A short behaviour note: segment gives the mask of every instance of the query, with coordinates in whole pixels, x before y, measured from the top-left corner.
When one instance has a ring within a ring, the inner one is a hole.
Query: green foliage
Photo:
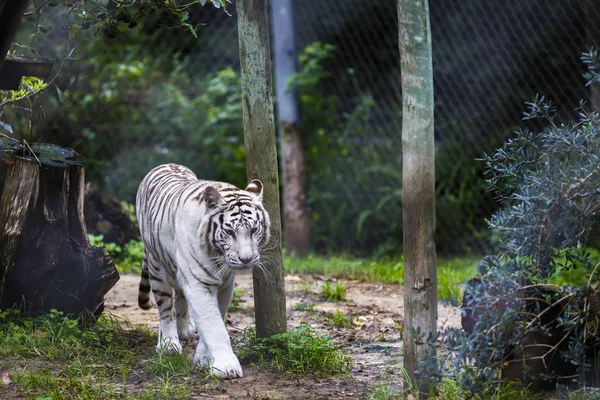
[[[190,387],[179,379],[197,379],[197,369],[192,370],[185,356],[178,357],[152,354],[157,339],[155,334],[144,328],[131,326],[128,322],[108,314],[96,319],[91,315],[83,315],[78,318],[70,318],[53,309],[49,314],[36,317],[23,317],[17,309],[0,310],[0,358],[4,360],[3,366],[8,369],[10,378],[20,398],[50,398],[54,399],[81,398],[182,399],[190,397]],[[144,389],[132,387],[131,382],[137,381],[144,376]],[[43,361],[44,368],[39,367]]]
[[[297,311],[301,311],[312,312],[316,309],[315,308],[314,304],[310,303],[311,304],[303,303],[299,303],[294,305],[293,309]]]
[[[147,366],[147,369],[154,375],[160,376],[168,379],[179,376],[191,374],[194,369],[193,365],[188,358],[186,353],[169,352],[161,351],[153,356],[150,362]]]
[[[116,265],[119,272],[137,274],[141,273],[141,269],[144,256],[144,248],[143,243],[139,240],[132,240],[125,244],[125,246],[121,247],[114,243],[104,243],[103,239],[103,235],[94,235],[88,234],[90,242],[93,247],[98,247],[105,246]]]
[[[247,329],[241,342],[237,346],[237,353],[241,360],[250,361],[263,368],[274,368],[296,376],[314,375],[324,377],[348,372],[353,364],[351,358],[336,348],[333,342],[329,337],[316,333],[310,325],[304,324],[292,331],[275,335],[270,338],[260,338],[256,336],[256,332],[254,328]]]
[[[117,258],[117,263],[120,271],[123,272],[133,273],[137,274],[141,273],[141,269],[144,256],[144,247],[142,242],[138,240],[132,240],[125,244],[121,257]]]
[[[349,323],[349,318],[339,310],[336,309],[336,310],[333,314],[330,320],[333,326],[337,328],[345,328],[349,326],[350,322]]]
[[[194,24],[189,14],[199,7],[210,3],[216,8],[224,8],[230,0],[195,0],[185,1],[175,0],[171,1],[155,0],[140,2],[128,2],[131,4],[120,4],[113,6],[101,1],[76,0],[62,2],[56,1],[48,1],[40,5],[32,4],[27,15],[27,20],[35,24],[35,35],[45,37],[55,29],[69,30],[69,40],[74,38],[91,28],[101,33],[108,39],[114,39],[125,27],[132,29],[137,28],[139,23],[147,22],[149,16],[155,16],[152,23],[161,24],[166,28],[179,28],[190,32],[192,36],[197,37],[198,24]],[[62,16],[61,27],[57,26],[56,14]]]
[[[135,224],[137,224],[137,217],[135,207],[135,205],[127,202],[125,201],[121,201],[121,205],[123,212],[125,212],[128,216],[131,221]]]
[[[326,300],[341,301],[346,301],[346,289],[342,282],[338,280],[333,286],[330,282],[326,281],[321,287],[321,297]]]
[[[600,341],[596,335],[598,316],[597,301],[600,261],[597,248],[600,226],[597,211],[600,204],[600,116],[594,112],[586,112],[583,102],[578,109],[580,120],[572,123],[554,123],[555,107],[537,95],[524,114],[524,120],[542,118],[547,126],[537,133],[521,129],[500,148],[490,155],[485,155],[487,181],[502,205],[489,221],[497,239],[497,252],[480,260],[478,267],[481,276],[471,284],[465,296],[467,309],[478,310],[472,332],[449,331],[443,343],[451,355],[449,363],[438,363],[432,352],[420,361],[430,376],[453,378],[467,395],[482,393],[499,383],[505,367],[516,367],[514,359],[525,365],[538,354],[544,361],[542,370],[524,368],[518,372],[525,380],[546,382],[553,387],[560,378],[581,383],[599,379],[595,367]],[[425,340],[434,348],[440,345],[433,336]],[[500,396],[497,398],[520,398],[518,392]],[[572,281],[559,287],[553,283]]]
[[[122,248],[114,243],[104,243],[104,235],[96,235],[88,234],[89,241],[92,247],[100,247],[105,246],[110,255],[115,259],[121,258]]]
[[[553,120],[554,107],[541,96],[528,104],[529,109],[524,119],[543,118],[549,123],[549,128],[539,133],[521,130],[500,149],[485,158],[488,169],[486,174],[491,187],[505,206],[493,216],[489,225],[501,234],[501,257],[533,257],[529,274],[545,280],[554,273],[558,256],[563,256],[565,269],[575,268],[585,262],[576,250],[579,244],[592,245],[600,233],[599,224],[600,220],[595,210],[600,202],[599,168],[600,146],[600,125],[598,114],[585,112],[583,102],[580,106],[580,121],[570,125],[555,124]]]

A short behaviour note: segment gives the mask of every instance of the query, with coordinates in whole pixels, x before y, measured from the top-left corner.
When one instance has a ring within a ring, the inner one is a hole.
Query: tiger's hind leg
[[[182,353],[182,347],[180,343],[177,328],[177,322],[175,312],[173,293],[173,289],[168,282],[164,269],[156,267],[154,263],[149,262],[150,284],[155,299],[159,314],[160,321],[159,330],[159,337],[157,347],[157,352],[175,352]]]
[[[188,305],[186,299],[181,291],[175,290],[175,306],[177,321],[177,328],[180,340],[188,340],[193,338],[196,332],[196,328],[189,316]]]

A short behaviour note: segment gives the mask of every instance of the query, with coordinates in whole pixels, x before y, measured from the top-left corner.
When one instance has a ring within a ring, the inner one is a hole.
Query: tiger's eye
[[[232,237],[235,237],[235,232],[231,230],[225,229],[224,228],[224,232],[228,235]]]

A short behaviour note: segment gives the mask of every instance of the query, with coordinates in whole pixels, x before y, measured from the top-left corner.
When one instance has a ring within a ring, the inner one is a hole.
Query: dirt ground
[[[343,281],[347,291],[347,300],[340,302],[323,301],[319,297],[319,288],[325,278],[319,277],[289,275],[285,277],[288,329],[293,329],[302,322],[307,322],[318,331],[331,334],[336,344],[354,359],[354,366],[349,376],[325,379],[291,379],[283,377],[278,373],[258,370],[251,365],[243,365],[244,377],[240,379],[223,381],[219,388],[219,394],[200,394],[196,398],[253,399],[356,399],[368,398],[372,389],[383,384],[397,388],[401,381],[400,364],[402,360],[402,342],[398,328],[403,318],[403,291],[400,285],[365,283],[354,281]],[[120,280],[107,296],[106,311],[127,318],[134,324],[143,324],[156,331],[158,327],[158,316],[155,308],[145,311],[137,307],[138,276],[122,275]],[[252,276],[250,272],[239,274],[236,278],[236,287],[241,295],[240,308],[230,312],[228,318],[228,328],[234,342],[245,327],[254,324]],[[438,327],[443,328],[460,326],[460,310],[440,304],[438,311]],[[328,320],[337,309],[349,318],[350,326],[346,328],[333,328]],[[310,311],[295,309],[296,304],[314,304],[314,309]],[[183,345],[188,347],[196,345],[191,342]]]

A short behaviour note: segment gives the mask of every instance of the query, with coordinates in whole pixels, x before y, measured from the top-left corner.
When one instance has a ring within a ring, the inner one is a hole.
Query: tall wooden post
[[[281,217],[280,213],[277,153],[273,107],[272,86],[267,4],[267,0],[236,0],[236,7],[238,22],[241,74],[244,133],[248,179],[260,179],[264,185],[265,206],[272,222],[271,231],[272,235],[268,250],[262,259],[267,272],[256,269],[253,275],[256,325],[258,336],[267,337],[286,331],[286,315],[284,281],[281,247]]]
[[[288,79],[296,70],[296,59],[292,0],[271,0],[271,13],[273,32],[273,49],[275,73],[278,123],[281,140],[280,146],[281,152],[283,183],[283,239],[286,250],[301,256],[307,255],[310,248],[310,233],[311,213],[307,200],[306,177],[306,167],[303,135],[299,127],[299,114],[296,93],[288,89]]]
[[[435,244],[434,240],[435,222],[434,111],[432,61],[432,49],[428,0],[397,0],[403,101],[402,145],[403,151],[403,240],[405,267],[404,273],[405,333],[404,365],[413,383],[419,383],[420,392],[427,393],[425,382],[427,377],[417,376],[418,362],[424,348],[417,346],[415,339],[410,333],[413,329],[419,329],[424,332],[435,332],[437,316],[437,277]]]

